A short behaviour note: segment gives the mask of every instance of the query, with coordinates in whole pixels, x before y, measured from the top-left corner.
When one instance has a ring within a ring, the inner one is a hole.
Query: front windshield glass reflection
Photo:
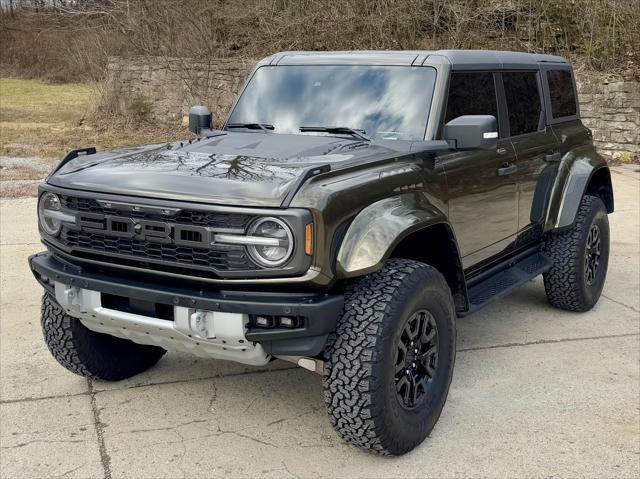
[[[382,139],[423,140],[432,97],[436,73],[432,67],[370,66],[308,66],[265,66],[258,69],[251,79],[228,120],[228,124],[261,124],[276,133],[287,133],[300,134],[300,126],[323,127],[345,127],[362,130],[371,138]]]

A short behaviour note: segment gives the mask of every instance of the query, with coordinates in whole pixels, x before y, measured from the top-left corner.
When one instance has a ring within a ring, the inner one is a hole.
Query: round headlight
[[[39,201],[38,208],[38,214],[41,227],[46,234],[53,236],[57,236],[60,232],[62,223],[54,212],[61,212],[61,204],[57,195],[47,192],[42,195]]]
[[[279,219],[271,217],[266,217],[258,220],[249,228],[249,235],[254,237],[265,238],[264,244],[253,244],[248,247],[249,252],[252,258],[259,264],[266,267],[276,267],[285,263],[291,256],[294,247],[293,236],[290,229],[285,222]]]

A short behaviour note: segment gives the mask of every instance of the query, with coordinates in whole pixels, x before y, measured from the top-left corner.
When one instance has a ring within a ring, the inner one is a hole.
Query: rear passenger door
[[[560,158],[558,141],[551,127],[547,126],[542,90],[540,71],[538,69],[529,71],[504,71],[500,74],[503,103],[500,108],[506,120],[504,128],[508,130],[508,135],[515,151],[517,171],[513,175],[517,188],[517,197],[518,234],[515,246],[538,240],[541,235],[547,200],[557,171],[558,162]]]

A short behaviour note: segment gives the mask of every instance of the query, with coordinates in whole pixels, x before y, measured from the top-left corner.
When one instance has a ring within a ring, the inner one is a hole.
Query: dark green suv
[[[394,52],[296,52],[275,54],[258,63],[221,129],[214,129],[207,107],[194,107],[188,120],[195,137],[179,142],[102,152],[89,148],[71,152],[39,188],[39,226],[47,251],[30,257],[32,271],[45,290],[41,318],[45,339],[54,357],[70,371],[92,378],[115,381],[140,373],[155,364],[168,349],[259,366],[279,357],[321,374],[329,417],[337,432],[351,444],[383,454],[403,454],[421,443],[435,425],[447,397],[455,358],[457,318],[471,313],[542,273],[549,303],[564,310],[587,311],[600,297],[608,265],[609,233],[607,214],[614,210],[609,169],[593,146],[591,132],[581,123],[572,66],[556,56],[490,51],[402,51]]]

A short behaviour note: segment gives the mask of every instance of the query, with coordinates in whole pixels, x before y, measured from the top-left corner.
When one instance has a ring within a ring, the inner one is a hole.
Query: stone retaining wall
[[[207,105],[214,114],[214,118],[219,122],[227,114],[236,96],[255,64],[257,60],[221,59],[201,62],[190,59],[170,58],[160,58],[152,60],[145,58],[124,59],[120,58],[110,58],[107,69],[107,101],[114,102],[118,110],[135,114],[131,107],[147,100],[150,104],[150,120],[168,124],[180,124],[188,113],[190,106],[197,104]]]
[[[632,81],[600,81],[578,77],[578,86],[581,116],[583,123],[592,130],[595,144],[602,153],[612,156],[623,156],[628,152],[636,156],[640,155],[640,83]]]
[[[184,121],[190,106],[196,104],[205,104],[211,109],[217,122],[223,121],[238,92],[257,60],[223,59],[214,59],[205,62],[179,58],[135,59],[111,58],[108,66],[107,85],[108,97],[120,111],[134,110],[147,102],[149,108],[142,108],[154,122],[179,124]],[[581,112],[584,124],[593,130],[595,144],[603,154],[629,157],[640,155],[640,83],[632,81],[609,81],[591,77],[584,73],[578,75],[578,86]]]

